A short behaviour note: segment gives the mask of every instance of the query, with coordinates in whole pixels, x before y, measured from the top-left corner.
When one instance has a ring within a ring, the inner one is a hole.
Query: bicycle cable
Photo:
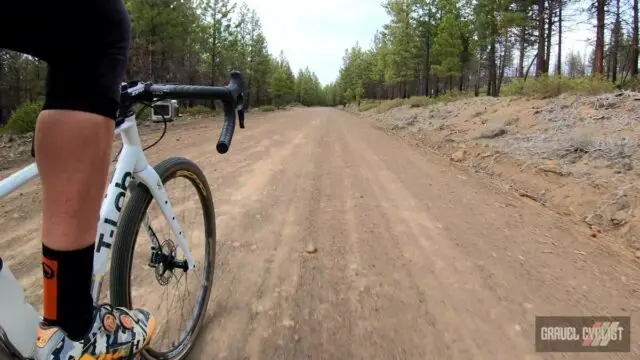
[[[167,121],[165,116],[159,111],[161,117],[163,121],[163,131],[159,138],[155,142],[148,146],[142,149],[145,151],[149,149],[157,144],[162,140],[166,133],[167,129]],[[155,110],[154,105],[146,102],[140,102],[143,106],[135,115],[137,119],[139,116],[146,108],[151,108],[149,109]],[[118,157],[122,150],[123,146],[121,143],[121,146],[113,160],[111,162],[113,163],[117,161]]]

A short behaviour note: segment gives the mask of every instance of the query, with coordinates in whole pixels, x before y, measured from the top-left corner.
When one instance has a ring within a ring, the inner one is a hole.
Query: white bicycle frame
[[[95,242],[95,248],[92,283],[92,294],[95,304],[100,300],[101,287],[110,253],[113,244],[125,198],[132,180],[142,183],[148,188],[165,218],[168,222],[178,245],[184,255],[190,270],[195,269],[195,263],[186,244],[181,227],[175,217],[170,203],[161,180],[154,168],[150,166],[143,151],[134,115],[127,118],[114,132],[121,135],[123,145],[121,153],[118,157],[114,173],[101,206]],[[0,200],[38,176],[37,164],[33,163],[0,182]],[[10,333],[8,340],[13,343],[33,344],[31,350],[14,346],[12,350],[18,350],[24,358],[32,358],[35,349],[36,331],[35,325],[32,331],[33,339],[11,339]],[[0,335],[7,335],[7,331],[0,326]],[[12,328],[21,324],[11,324]],[[11,309],[4,309],[1,311],[11,311]],[[157,240],[152,238],[152,243]]]

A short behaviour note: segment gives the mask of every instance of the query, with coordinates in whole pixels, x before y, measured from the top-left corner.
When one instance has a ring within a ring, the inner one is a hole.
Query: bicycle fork
[[[132,184],[131,179],[144,184],[150,192],[153,198],[158,204],[174,235],[177,244],[184,254],[189,269],[195,269],[195,264],[184,238],[182,230],[176,219],[162,182],[154,168],[143,160],[142,170],[132,174],[131,170],[136,168],[135,162],[139,162],[138,157],[140,153],[139,148],[131,147],[123,150],[118,162],[100,211],[100,217],[96,239],[92,287],[92,295],[95,303],[99,301],[103,277],[106,269],[106,264],[118,224],[124,203],[124,199]]]
[[[147,166],[144,170],[136,175],[149,189],[153,197],[157,202],[166,221],[168,222],[173,233],[177,244],[184,254],[189,270],[195,270],[195,262],[192,257],[180,226],[174,215],[173,210],[168,198],[162,182],[154,168]],[[158,247],[161,245],[155,235],[150,234],[152,239],[152,247]]]

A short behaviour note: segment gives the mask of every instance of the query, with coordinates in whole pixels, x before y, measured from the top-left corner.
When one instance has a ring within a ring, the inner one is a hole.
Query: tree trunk
[[[216,83],[218,74],[218,55],[217,48],[218,44],[214,36],[214,40],[212,44],[211,57],[210,80],[210,85],[215,87]],[[215,110],[215,100],[211,100],[210,105],[211,109]]]
[[[218,44],[217,43],[217,30],[219,26],[221,26],[218,22],[218,13],[219,9],[216,3],[214,9],[212,16],[213,22],[211,28],[212,33],[210,46],[211,46],[211,54],[210,85],[215,87],[216,78],[216,74],[217,48]],[[210,108],[215,111],[215,101],[213,98],[210,102]]]
[[[597,27],[596,32],[595,59],[593,69],[593,75],[604,75],[604,41],[605,19],[605,6],[606,0],[597,0],[596,9]]]
[[[484,51],[481,47],[480,52],[480,56],[475,62],[475,71],[474,92],[474,97],[478,97],[480,93],[480,78],[481,64],[480,59],[482,56]]]
[[[507,60],[507,55],[509,52],[509,48],[508,35],[505,35],[502,58],[500,64],[500,70],[497,83],[496,89],[495,96],[499,96],[499,94],[503,79],[506,68],[507,63],[506,58]]]
[[[526,26],[527,25],[523,24],[519,32],[519,51],[518,70],[518,74],[516,74],[520,77],[524,77],[524,64],[526,45]]]
[[[150,36],[148,40],[147,38],[148,43],[146,44],[149,48],[149,54],[148,61],[149,71],[148,78],[153,82],[156,80],[153,78],[154,68],[154,60],[155,44],[153,43],[154,35],[154,28],[153,26],[151,27]]]
[[[546,39],[546,44],[545,67],[545,73],[549,73],[550,60],[551,50],[551,44],[553,25],[553,0],[548,0],[547,28]]]
[[[428,46],[426,47],[425,62],[425,79],[426,79],[424,88],[425,92],[425,96],[430,97],[429,88],[430,66],[430,57],[429,55],[430,51],[430,47]]]
[[[618,52],[619,46],[621,29],[620,16],[620,0],[616,0],[616,16],[612,34],[611,55],[611,79],[614,84],[617,80],[618,56]]]
[[[631,74],[634,78],[638,73],[638,59],[639,55],[638,50],[639,30],[638,19],[638,14],[639,8],[638,0],[633,0],[633,13],[632,36],[631,63]]]
[[[604,67],[605,75],[606,79],[611,79],[610,75],[611,71],[612,48],[610,45],[609,48],[605,49],[609,52],[605,52],[604,59]],[[611,34],[609,44],[613,44],[613,31],[611,31]]]
[[[537,0],[538,10],[537,16],[538,24],[538,47],[536,67],[536,75],[539,76],[545,73],[545,41],[545,27],[546,23],[545,18],[545,0]],[[603,0],[597,0],[600,1],[605,1]]]
[[[490,87],[490,91],[489,95],[494,97],[498,97],[497,88],[497,76],[496,53],[496,41],[494,37],[491,40],[489,52],[489,67]]]
[[[532,59],[524,75],[524,80],[525,82],[527,78],[531,68],[534,62],[538,57],[538,56],[537,52]]]
[[[563,0],[557,0],[558,12],[558,38],[557,57],[556,74],[561,77],[562,74],[562,20],[562,16]]]

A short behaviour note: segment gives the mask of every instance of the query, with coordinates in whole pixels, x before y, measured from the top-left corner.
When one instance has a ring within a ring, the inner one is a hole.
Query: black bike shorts
[[[122,0],[0,0],[0,48],[8,49],[27,54],[45,61],[48,66],[46,84],[44,109],[77,110],[101,115],[115,120],[120,100],[120,87],[125,75],[131,30],[130,21]]]

